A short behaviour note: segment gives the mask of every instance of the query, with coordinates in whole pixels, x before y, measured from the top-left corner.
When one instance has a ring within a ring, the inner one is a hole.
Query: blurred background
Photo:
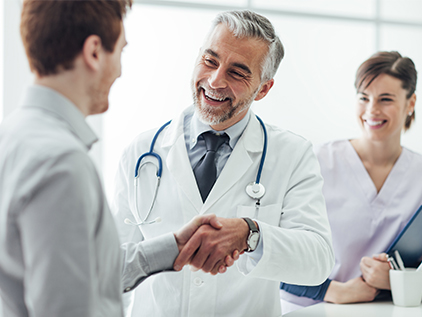
[[[105,114],[89,117],[88,121],[100,138],[91,154],[102,176],[108,199],[112,201],[113,181],[121,153],[136,135],[143,131],[160,126],[192,103],[190,81],[194,63],[211,21],[219,11],[237,9],[249,9],[265,15],[272,21],[284,45],[286,53],[275,79],[275,85],[267,97],[253,105],[253,109],[264,121],[292,131],[316,143],[342,138],[354,138],[360,134],[355,113],[355,91],[353,86],[355,71],[362,62],[378,50],[396,50],[412,59],[420,73],[417,93],[421,91],[422,73],[422,0],[198,0],[184,1],[136,0],[125,21],[127,40],[129,44],[122,55],[122,77],[117,80],[111,90],[109,111]],[[19,28],[21,0],[0,0],[0,122],[16,108],[25,87],[33,81],[20,39]],[[422,154],[422,93],[416,105],[416,121],[411,130],[403,135],[402,145]]]

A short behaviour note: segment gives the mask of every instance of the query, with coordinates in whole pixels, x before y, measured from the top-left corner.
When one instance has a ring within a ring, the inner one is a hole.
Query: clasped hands
[[[361,276],[351,279],[343,283],[335,281],[332,281],[324,298],[325,301],[341,304],[360,302],[368,302],[374,300],[381,289],[390,289],[389,276],[389,270],[390,268],[387,260],[387,256],[384,252],[370,257],[362,257],[360,264]]]
[[[237,218],[218,218],[212,214],[195,217],[187,224],[174,234],[179,248],[179,255],[176,259],[173,266],[176,271],[180,271],[185,264],[190,264],[193,270],[202,270],[213,275],[226,272],[227,268],[233,265],[234,263],[244,251],[247,247],[246,241],[249,233],[249,227],[243,219]]]

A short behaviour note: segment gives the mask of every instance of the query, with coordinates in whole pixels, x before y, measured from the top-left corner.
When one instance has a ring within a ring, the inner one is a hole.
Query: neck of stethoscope
[[[260,180],[263,168],[265,161],[267,151],[267,147],[268,139],[267,132],[264,124],[261,118],[256,115],[257,120],[260,122],[263,131],[264,137],[264,142],[262,154],[260,163],[259,168],[257,174],[255,183],[258,184],[260,183]]]
[[[146,221],[150,215],[154,205],[156,198],[162,173],[162,161],[160,156],[156,153],[154,153],[154,147],[157,139],[160,134],[172,121],[168,121],[156,132],[151,143],[149,152],[143,154],[138,158],[135,169],[135,175],[134,186],[135,190],[134,194],[135,212],[136,223],[127,218],[125,219],[125,223],[136,226],[147,224],[151,224],[162,221],[161,220],[160,216],[151,221]],[[146,156],[151,156],[156,158],[158,162],[157,171],[156,170],[157,181],[151,205],[144,219],[140,219],[140,213],[138,208],[137,191],[139,172],[143,165],[151,163],[147,161],[142,163],[142,161]],[[263,149],[259,166],[255,182],[248,184],[246,188],[247,194],[252,198],[257,200],[257,204],[259,204],[260,200],[265,194],[265,188],[260,182],[262,172],[265,161],[267,150],[267,146],[268,138],[266,129],[264,123],[257,115],[256,117],[262,128],[264,136],[264,142]]]

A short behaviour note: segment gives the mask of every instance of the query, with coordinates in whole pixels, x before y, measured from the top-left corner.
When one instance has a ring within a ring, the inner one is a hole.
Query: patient
[[[310,287],[282,284],[280,294],[283,313],[287,312],[322,301],[337,303],[371,302],[380,290],[390,289],[389,278],[389,267],[385,253],[378,254],[385,251],[413,214],[422,203],[422,192],[420,188],[420,177],[422,173],[422,155],[401,146],[401,132],[409,129],[415,118],[415,113],[417,72],[411,59],[402,56],[397,52],[378,52],[363,63],[357,71],[355,85],[357,93],[356,110],[356,117],[362,133],[359,138],[348,140],[336,140],[315,148],[321,167],[321,171],[325,181],[323,191],[326,201],[328,214],[331,227],[336,262],[329,279],[320,286]]]

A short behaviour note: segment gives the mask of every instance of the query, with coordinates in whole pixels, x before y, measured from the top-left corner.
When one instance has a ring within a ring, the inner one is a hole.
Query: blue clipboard
[[[422,205],[419,208],[399,234],[397,236],[387,250],[386,253],[394,257],[394,251],[398,250],[402,259],[404,263],[405,267],[418,267],[422,260]]]

